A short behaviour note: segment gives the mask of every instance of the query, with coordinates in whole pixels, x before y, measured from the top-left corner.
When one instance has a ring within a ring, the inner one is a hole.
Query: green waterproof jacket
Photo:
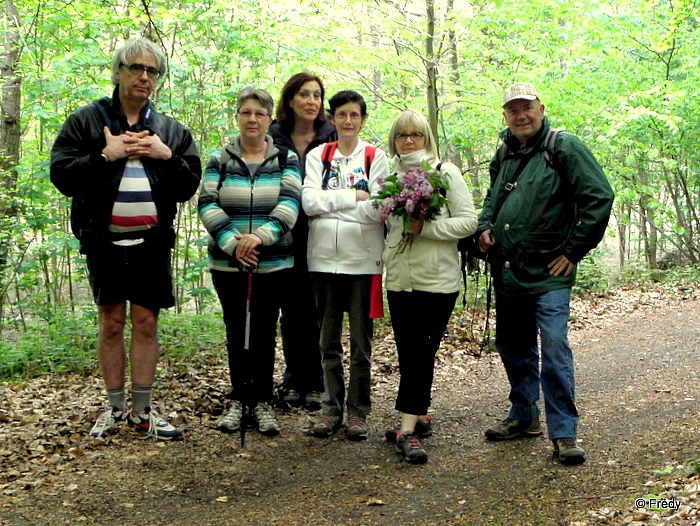
[[[573,286],[576,270],[568,276],[550,276],[547,265],[562,254],[573,263],[577,263],[601,241],[608,223],[614,196],[612,189],[601,168],[588,148],[577,137],[565,132],[558,133],[553,158],[548,163],[544,151],[544,138],[550,126],[546,116],[540,132],[521,149],[518,139],[507,129],[499,134],[504,143],[489,164],[491,183],[479,220],[479,231],[491,229],[495,243],[489,251],[495,289],[505,296],[518,296],[542,293]],[[511,192],[505,189],[521,162],[526,162]],[[500,201],[507,194],[493,224],[492,218],[496,204]]]

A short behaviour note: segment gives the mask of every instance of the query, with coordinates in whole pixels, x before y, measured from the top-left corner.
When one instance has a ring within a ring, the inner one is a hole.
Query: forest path
[[[277,438],[265,438],[251,430],[242,449],[237,435],[228,437],[212,429],[227,383],[224,363],[216,363],[207,368],[163,367],[159,392],[163,402],[186,416],[184,440],[170,443],[135,440],[127,429],[104,442],[86,437],[103,397],[100,378],[61,377],[32,380],[20,385],[0,385],[0,525],[110,524],[196,525],[532,525],[581,525],[630,523],[659,524],[661,515],[674,515],[675,524],[698,524],[699,480],[691,461],[699,461],[700,427],[700,302],[697,290],[659,289],[647,292],[619,291],[606,298],[573,301],[571,340],[576,359],[577,401],[581,415],[579,434],[589,459],[582,466],[564,467],[554,460],[547,436],[492,444],[483,439],[484,428],[507,415],[508,384],[497,354],[475,357],[464,351],[457,334],[466,321],[455,317],[438,359],[432,411],[437,419],[436,434],[423,442],[431,458],[424,466],[412,466],[399,459],[382,435],[397,420],[393,407],[398,375],[389,331],[376,343],[371,434],[367,442],[351,443],[340,433],[325,441],[306,434],[316,414],[295,410],[279,415],[283,433]],[[682,502],[682,510],[659,512],[634,508],[635,501],[652,493],[668,503]]]

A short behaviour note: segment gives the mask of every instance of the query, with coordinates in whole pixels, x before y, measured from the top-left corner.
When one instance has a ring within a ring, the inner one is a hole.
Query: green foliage
[[[674,466],[669,465],[662,469],[657,470],[653,470],[653,473],[660,475],[666,475],[670,474],[675,470]]]
[[[603,262],[603,251],[600,247],[591,252],[578,264],[577,270],[576,282],[571,292],[580,296],[603,293],[610,290],[615,280],[613,270]]]
[[[202,315],[194,315],[190,313],[177,313],[169,311],[164,311],[159,318],[159,340],[162,351],[162,359],[173,364],[189,364],[202,363],[210,353],[220,354],[224,360],[225,350],[226,332],[222,317],[219,311]]]
[[[428,71],[436,71],[438,141],[442,158],[462,167],[478,206],[490,185],[487,166],[498,144],[497,132],[504,127],[499,100],[503,89],[515,80],[536,82],[552,123],[582,137],[602,165],[616,192],[613,228],[624,251],[620,259],[596,251],[579,264],[577,294],[598,293],[621,284],[645,286],[663,279],[691,279],[700,261],[700,152],[696,146],[700,140],[700,41],[696,37],[700,21],[695,0],[660,3],[652,0],[628,0],[613,3],[542,0],[534,3],[484,2],[458,3],[436,0],[432,53],[427,52],[429,33],[424,3],[342,0],[331,5],[312,1],[283,0],[240,3],[217,0],[197,2],[103,2],[97,10],[89,0],[23,0],[17,4],[20,21],[0,27],[3,36],[20,31],[21,55],[14,71],[21,77],[21,145],[14,187],[0,186],[0,251],[8,251],[0,271],[0,327],[33,334],[62,318],[66,305],[78,310],[91,304],[84,266],[69,228],[69,199],[59,195],[49,180],[48,157],[55,136],[69,112],[111,92],[111,62],[114,50],[126,39],[146,35],[162,45],[168,57],[168,71],[155,97],[158,109],[173,116],[190,127],[204,159],[235,133],[234,104],[236,93],[247,84],[267,89],[276,98],[288,76],[305,69],[323,77],[328,97],[340,89],[358,89],[368,101],[369,117],[361,136],[384,147],[392,120],[406,107],[427,113],[426,79]],[[172,258],[179,309],[202,314],[213,309],[217,301],[207,280],[205,234],[193,203],[186,203],[178,216],[179,243]],[[29,356],[26,345],[8,350],[5,342],[2,353]],[[619,272],[602,262],[612,259],[621,262]],[[669,258],[678,266],[658,271]],[[24,337],[13,332],[18,345]]]
[[[27,324],[24,331],[15,333],[15,336],[0,343],[0,379],[30,377],[46,374],[73,372],[89,374],[96,372],[97,364],[95,348],[96,342],[96,309],[88,309],[74,313],[62,313],[47,320],[38,319]]]
[[[691,469],[693,474],[698,475],[700,475],[700,461],[696,460],[691,460],[690,463]]]
[[[0,342],[0,379],[15,379],[62,373],[96,374],[99,368],[96,351],[97,331],[97,310],[91,305],[81,311],[63,311],[46,320],[38,320],[30,322],[23,331],[13,331],[13,336]],[[197,315],[164,311],[159,318],[159,338],[164,360],[174,364],[200,364],[207,361],[207,357],[214,353],[223,357],[225,353],[225,331],[220,314]]]

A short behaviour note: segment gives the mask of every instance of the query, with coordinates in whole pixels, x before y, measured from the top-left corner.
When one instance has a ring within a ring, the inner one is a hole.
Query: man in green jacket
[[[554,453],[562,464],[575,465],[585,461],[585,452],[577,443],[578,412],[575,404],[573,355],[567,338],[571,288],[575,282],[576,264],[601,241],[607,225],[613,201],[613,192],[601,168],[587,147],[573,135],[562,132],[557,135],[552,154],[546,153],[545,140],[550,127],[537,91],[530,83],[516,83],[504,92],[503,112],[508,128],[499,134],[504,143],[489,165],[491,182],[479,220],[479,248],[488,253],[496,292],[496,344],[511,386],[509,398],[512,406],[506,419],[485,431],[488,440],[504,440],[541,435],[538,404],[540,384],[544,395],[549,437],[554,445]],[[541,343],[542,364],[540,370],[538,335]]]

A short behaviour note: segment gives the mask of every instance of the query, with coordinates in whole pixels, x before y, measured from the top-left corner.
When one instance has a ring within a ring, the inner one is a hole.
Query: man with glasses
[[[113,94],[81,108],[69,116],[56,138],[51,154],[50,177],[59,191],[72,199],[71,224],[73,232],[80,242],[80,250],[86,257],[89,279],[98,312],[97,353],[107,392],[109,408],[99,416],[89,435],[102,438],[116,429],[118,424],[126,422],[143,436],[167,440],[180,436],[180,431],[159,416],[151,407],[151,392],[160,350],[157,333],[159,309],[174,306],[170,255],[176,239],[173,224],[178,202],[188,201],[197,190],[201,176],[201,166],[197,148],[189,131],[175,120],[157,113],[150,99],[159,78],[165,73],[165,57],[161,50],[147,39],[130,40],[115,53],[112,69]],[[126,402],[125,375],[127,357],[125,331],[128,301],[131,330],[129,357],[131,369],[131,409]]]

